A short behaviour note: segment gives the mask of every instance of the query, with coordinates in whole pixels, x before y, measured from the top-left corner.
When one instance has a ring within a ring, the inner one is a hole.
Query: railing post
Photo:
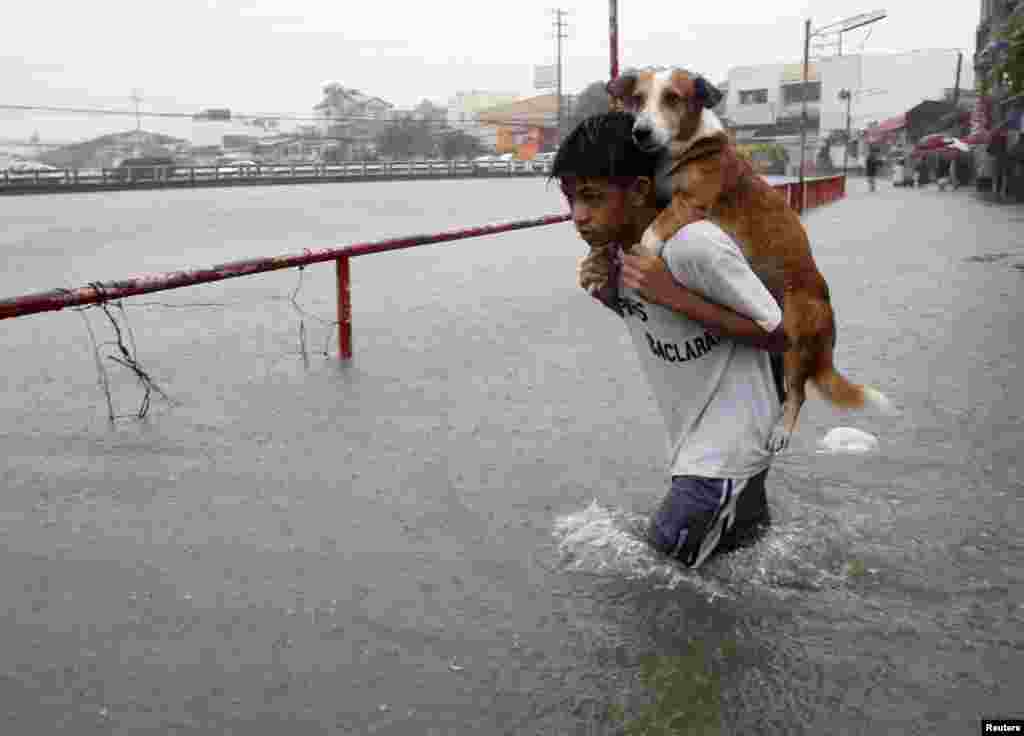
[[[350,259],[349,255],[336,259],[337,291],[337,315],[339,334],[339,359],[348,361],[352,356],[351,330]]]

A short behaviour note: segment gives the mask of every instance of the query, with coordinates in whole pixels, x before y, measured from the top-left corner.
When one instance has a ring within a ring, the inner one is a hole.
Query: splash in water
[[[713,557],[697,570],[692,570],[655,552],[644,539],[647,517],[600,504],[596,498],[587,508],[556,519],[554,530],[562,569],[611,579],[644,581],[656,588],[673,590],[681,586],[715,597],[734,597],[749,585],[781,591],[810,591],[837,587],[843,584],[842,560],[845,556],[841,539],[824,519],[795,518],[783,524],[776,524],[753,546]]]
[[[558,542],[558,549],[564,569],[615,578],[649,581],[657,587],[674,589],[682,584],[703,590],[713,596],[726,595],[725,591],[711,581],[705,581],[697,571],[689,570],[654,551],[644,539],[646,517],[601,505],[595,499],[586,509],[556,519],[554,532]]]

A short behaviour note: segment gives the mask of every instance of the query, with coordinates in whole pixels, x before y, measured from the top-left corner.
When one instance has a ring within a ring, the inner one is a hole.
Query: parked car
[[[59,171],[59,168],[37,161],[18,160],[11,163],[5,169],[8,178],[19,179],[34,179],[37,174],[47,174],[48,172]]]
[[[48,171],[54,171],[58,168],[42,162],[34,161],[20,160],[12,163],[7,167],[7,170],[21,172]]]
[[[123,160],[113,171],[112,175],[115,180],[124,181],[156,180],[169,178],[173,174],[176,164],[175,160],[171,157],[157,156],[130,158]]]
[[[236,160],[228,159],[217,162],[218,169],[218,173],[229,174],[245,174],[249,173],[249,169],[254,169],[260,164],[251,160]]]

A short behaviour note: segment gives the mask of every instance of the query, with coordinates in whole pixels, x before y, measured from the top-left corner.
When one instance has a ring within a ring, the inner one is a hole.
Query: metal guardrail
[[[450,178],[468,176],[527,176],[548,174],[551,162],[525,161],[494,161],[486,162],[446,160],[442,161],[355,162],[332,164],[285,164],[186,166],[157,165],[151,166],[134,166],[112,169],[72,169],[21,171],[3,170],[0,174],[0,192],[57,191],[64,189],[88,189],[178,187],[251,183],[329,181],[352,181],[376,179],[427,178]]]

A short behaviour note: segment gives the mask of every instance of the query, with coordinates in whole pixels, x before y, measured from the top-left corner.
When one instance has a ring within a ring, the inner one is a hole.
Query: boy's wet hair
[[[635,119],[632,114],[623,112],[610,112],[590,117],[581,122],[562,142],[553,161],[550,177],[563,180],[563,191],[567,180],[573,180],[579,177],[610,178],[620,185],[628,186],[638,176],[654,177],[659,153],[644,152],[633,142],[632,131]]]

